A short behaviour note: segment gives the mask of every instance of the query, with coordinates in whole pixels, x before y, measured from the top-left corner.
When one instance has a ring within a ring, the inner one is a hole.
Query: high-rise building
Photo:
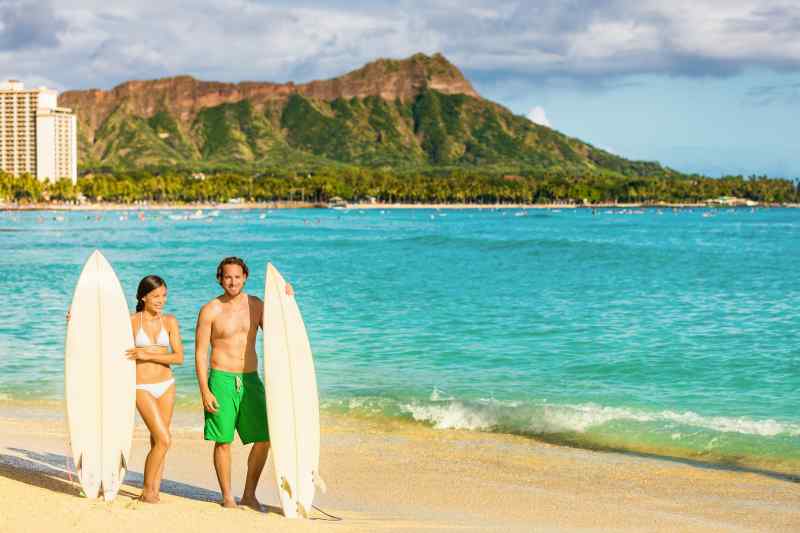
[[[11,80],[0,83],[0,170],[18,176],[27,172],[41,180],[56,181],[61,178],[70,178],[74,184],[77,180],[77,119],[70,109],[57,107],[57,92],[43,87],[26,90],[22,82]]]
[[[77,129],[76,116],[67,108],[41,108],[37,109],[36,130],[37,163],[36,174],[39,179],[53,181],[65,177],[71,179],[74,185],[77,180],[77,150],[76,133]]]

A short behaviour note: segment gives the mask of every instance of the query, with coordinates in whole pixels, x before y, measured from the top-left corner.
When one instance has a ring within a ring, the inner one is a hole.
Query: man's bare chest
[[[251,328],[251,319],[249,309],[230,311],[221,313],[213,322],[212,327],[212,337],[219,339],[242,336],[246,336],[249,332]]]

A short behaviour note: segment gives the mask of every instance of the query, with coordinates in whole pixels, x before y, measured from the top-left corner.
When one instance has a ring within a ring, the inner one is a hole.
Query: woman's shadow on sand
[[[57,492],[80,497],[82,491],[72,465],[72,458],[63,455],[47,452],[43,453],[17,448],[7,448],[16,455],[0,454],[0,476]],[[221,502],[221,493],[200,487],[166,479],[162,481],[161,492],[194,500],[208,502]],[[143,480],[142,472],[127,471],[124,484],[141,489]],[[139,495],[123,489],[118,494],[137,499]],[[281,512],[277,508],[267,507],[267,512]]]

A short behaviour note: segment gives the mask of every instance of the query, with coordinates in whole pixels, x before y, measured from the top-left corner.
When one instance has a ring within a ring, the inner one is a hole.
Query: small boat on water
[[[328,205],[329,208],[335,210],[346,210],[348,207],[347,202],[343,199],[339,197],[334,197],[329,200]]]

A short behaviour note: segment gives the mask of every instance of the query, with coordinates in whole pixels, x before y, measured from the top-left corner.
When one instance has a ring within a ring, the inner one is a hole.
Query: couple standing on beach
[[[262,321],[264,304],[259,298],[246,294],[243,290],[249,271],[243,260],[237,257],[227,257],[220,262],[215,275],[224,292],[201,307],[197,321],[195,339],[195,356],[196,370],[205,416],[204,439],[215,442],[213,461],[222,494],[222,506],[237,507],[231,492],[231,456],[230,445],[237,431],[243,444],[254,444],[249,454],[246,481],[240,504],[261,510],[255,491],[269,452],[269,437],[264,386],[258,375],[255,345],[258,327],[263,327]],[[145,462],[143,489],[140,500],[151,503],[158,502],[166,455],[171,440],[170,427],[175,399],[175,382],[170,365],[183,363],[183,350],[178,321],[174,316],[162,314],[167,298],[167,285],[161,277],[150,275],[142,279],[138,286],[136,312],[130,317],[136,346],[128,351],[128,357],[136,361],[136,406],[150,433],[151,448]],[[286,294],[293,295],[292,286],[286,285]],[[211,351],[209,370],[208,351],[210,345]]]

